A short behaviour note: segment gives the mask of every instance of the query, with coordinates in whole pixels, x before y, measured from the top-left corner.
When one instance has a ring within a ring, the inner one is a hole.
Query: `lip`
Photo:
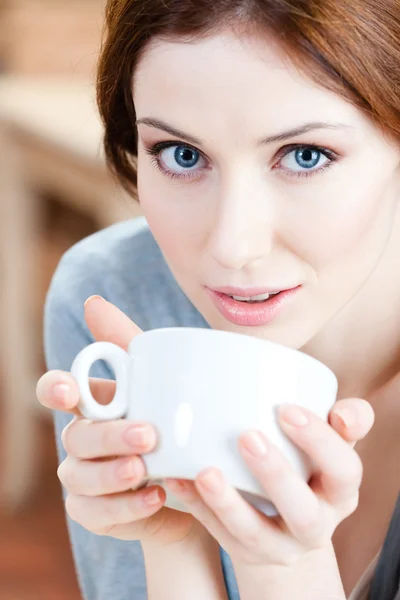
[[[244,297],[248,298],[259,295],[268,293],[269,294],[290,290],[300,286],[296,285],[297,286],[288,285],[283,285],[285,286],[271,288],[263,287],[242,288],[229,286],[217,288],[207,288],[215,292],[227,295]]]
[[[264,287],[263,290],[257,289],[219,288],[229,291],[223,292],[206,288],[208,294],[219,311],[227,320],[237,325],[254,327],[268,324],[272,322],[282,313],[285,308],[300,290],[302,286],[298,285],[296,287],[284,290],[276,295],[263,302],[251,304],[234,300],[230,295],[234,295],[246,297],[263,293],[268,293]]]

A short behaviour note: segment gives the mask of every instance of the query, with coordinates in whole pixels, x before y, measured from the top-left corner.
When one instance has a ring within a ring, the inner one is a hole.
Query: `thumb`
[[[130,341],[143,331],[119,309],[114,305],[104,299],[100,296],[92,296],[85,302],[85,320],[92,334],[97,341],[106,341],[111,342],[119,346],[127,351]]]

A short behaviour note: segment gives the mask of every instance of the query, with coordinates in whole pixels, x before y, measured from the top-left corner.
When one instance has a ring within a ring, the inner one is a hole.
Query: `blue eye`
[[[200,156],[199,153],[191,148],[183,146],[177,146],[173,154],[173,158],[179,166],[185,169],[194,167],[196,164]],[[162,155],[168,153],[168,149],[160,154]],[[170,151],[173,147],[169,149]]]
[[[156,158],[159,167],[166,173],[172,177],[181,178],[190,178],[199,174],[199,169],[206,167],[206,162],[199,151],[187,145],[182,144],[178,145],[169,144],[167,147],[158,147]]]
[[[184,179],[189,180],[200,177],[204,168],[207,167],[207,162],[200,152],[189,145],[182,143],[180,144],[168,142],[161,142],[146,150],[147,153],[152,157],[152,161],[158,169],[166,175],[173,179]]]
[[[280,162],[283,167],[289,171],[297,172],[298,173],[304,170],[309,171],[317,167],[323,167],[330,159],[321,150],[308,146],[303,146],[289,152],[282,158]],[[325,160],[321,164],[321,158]],[[286,159],[286,165],[284,162]]]
[[[158,143],[145,151],[152,157],[152,163],[164,174],[172,179],[191,180],[200,179],[209,164],[199,151],[187,144],[167,141]],[[282,172],[285,176],[303,178],[319,174],[335,164],[339,158],[333,151],[314,145],[301,145],[297,144],[286,147],[286,152],[272,169]]]

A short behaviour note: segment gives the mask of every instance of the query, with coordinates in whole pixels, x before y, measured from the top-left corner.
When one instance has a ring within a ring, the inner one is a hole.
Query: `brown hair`
[[[105,128],[104,146],[108,165],[126,189],[136,196],[137,177],[136,173],[137,139],[135,110],[132,97],[132,80],[135,69],[150,40],[154,38],[179,39],[188,43],[210,37],[229,24],[234,29],[268,31],[284,46],[288,56],[300,70],[317,83],[347,99],[362,110],[394,140],[400,142],[400,0],[167,0],[108,0],[103,43],[98,67],[97,84],[98,105]]]

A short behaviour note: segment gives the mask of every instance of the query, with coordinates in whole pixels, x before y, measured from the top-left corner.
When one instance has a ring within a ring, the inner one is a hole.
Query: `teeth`
[[[275,295],[276,294],[271,294],[265,293],[267,294],[261,294],[256,296],[250,297],[230,296],[234,299],[238,301],[250,302],[257,301],[264,301],[268,299],[271,295]]]
[[[250,301],[250,298],[246,297],[234,296],[230,296],[234,299],[238,301]]]

